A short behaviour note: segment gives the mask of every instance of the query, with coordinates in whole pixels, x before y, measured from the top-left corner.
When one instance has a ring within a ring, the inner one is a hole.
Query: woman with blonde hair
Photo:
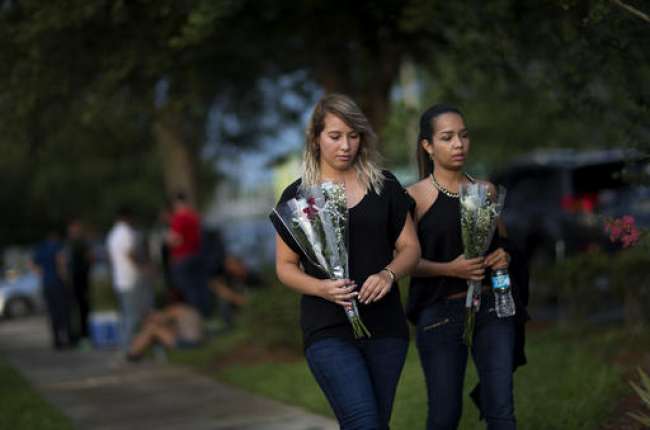
[[[417,263],[420,251],[409,210],[413,203],[392,173],[379,169],[375,135],[367,119],[355,103],[347,96],[334,94],[323,97],[314,108],[307,131],[302,178],[289,185],[283,192],[278,205],[297,196],[301,188],[316,185],[325,180],[344,182],[349,212],[349,232],[348,247],[350,280],[329,280],[308,261],[291,237],[276,218],[276,270],[279,278],[284,284],[302,294],[300,319],[305,353],[311,371],[329,401],[342,429],[388,429],[395,392],[408,347],[408,330],[396,281],[411,272]],[[371,334],[370,338],[356,339],[344,309],[354,297],[358,300],[361,318]]]

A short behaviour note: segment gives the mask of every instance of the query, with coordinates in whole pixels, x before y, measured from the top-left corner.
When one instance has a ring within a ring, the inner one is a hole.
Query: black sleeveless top
[[[450,197],[440,191],[433,205],[421,216],[417,226],[417,232],[421,248],[421,257],[428,260],[438,262],[450,262],[462,254],[464,250],[462,241],[459,198]],[[467,284],[466,280],[454,277],[439,276],[437,277],[411,277],[409,298],[407,308],[407,317],[415,325],[421,311],[427,307],[453,294],[467,291]],[[491,244],[490,250],[496,249],[496,231],[495,236]]]
[[[415,204],[397,180],[389,171],[382,171],[385,177],[382,191],[380,195],[370,190],[357,205],[349,209],[349,263],[350,277],[360,288],[368,277],[380,271],[393,260],[394,245],[402,230],[408,213]],[[316,296],[302,295],[301,302],[300,322],[303,334],[304,349],[314,342],[321,339],[334,337],[354,340],[352,328],[341,306]],[[393,285],[389,293],[380,300],[366,305],[359,303],[360,317],[372,335],[371,339],[390,337],[395,337],[408,339],[408,328],[397,285]],[[327,278],[322,271],[311,264],[304,256],[295,242],[278,219],[272,215],[271,219],[279,235],[288,246],[300,256],[300,261],[304,270],[308,275],[321,279]],[[278,205],[297,196],[299,190],[300,179],[287,187],[279,200]]]

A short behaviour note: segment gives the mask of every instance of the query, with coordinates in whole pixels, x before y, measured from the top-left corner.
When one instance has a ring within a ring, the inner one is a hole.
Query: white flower
[[[478,196],[476,195],[466,195],[461,198],[461,205],[468,211],[476,211],[480,206],[480,200]]]

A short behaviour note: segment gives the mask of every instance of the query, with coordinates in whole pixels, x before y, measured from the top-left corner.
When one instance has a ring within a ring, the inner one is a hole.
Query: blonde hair
[[[380,167],[380,156],[377,150],[377,137],[368,120],[353,100],[347,96],[340,94],[332,94],[323,97],[316,105],[313,111],[307,128],[303,161],[302,186],[307,187],[317,185],[321,180],[320,161],[320,148],[318,139],[325,126],[325,118],[327,114],[334,114],[360,135],[360,143],[358,152],[354,161],[354,166],[359,181],[366,191],[373,189],[377,194],[381,193],[384,177]]]

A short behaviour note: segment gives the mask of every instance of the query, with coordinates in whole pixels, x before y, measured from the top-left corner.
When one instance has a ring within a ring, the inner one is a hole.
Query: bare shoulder
[[[431,193],[431,184],[429,180],[425,178],[407,187],[407,191],[415,201],[419,206],[421,202],[425,200],[426,196],[430,197]]]
[[[410,186],[407,190],[416,203],[415,220],[417,224],[425,213],[430,209],[437,198],[438,193],[431,182],[427,177]]]

